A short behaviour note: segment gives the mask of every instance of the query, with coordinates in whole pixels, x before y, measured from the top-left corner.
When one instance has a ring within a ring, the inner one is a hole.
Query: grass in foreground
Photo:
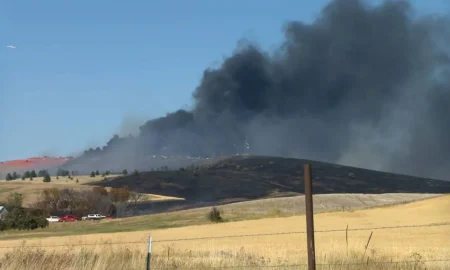
[[[4,255],[0,260],[0,268],[7,270],[19,269],[40,270],[50,270],[69,269],[73,270],[90,269],[94,270],[127,269],[131,270],[144,268],[146,264],[146,250],[126,246],[117,248],[112,246],[105,245],[98,251],[87,248],[78,249],[71,247],[56,252],[43,249],[35,249],[19,248]],[[240,269],[256,268],[261,269],[306,269],[307,258],[305,252],[294,253],[282,252],[276,247],[268,247],[255,251],[250,250],[237,246],[233,249],[218,249],[212,246],[207,250],[179,250],[168,247],[152,254],[151,269],[206,269],[217,268]],[[323,250],[317,249],[317,269],[340,269],[344,270],[363,269],[383,269],[390,270],[403,269],[407,270],[428,269],[449,269],[450,262],[438,261],[430,262],[432,250],[424,255],[416,252],[400,252],[387,248],[378,250],[374,249],[367,251],[363,245],[358,248],[353,246],[348,250],[340,250],[327,247]],[[407,250],[412,247],[403,247]],[[438,256],[443,254],[433,254]]]

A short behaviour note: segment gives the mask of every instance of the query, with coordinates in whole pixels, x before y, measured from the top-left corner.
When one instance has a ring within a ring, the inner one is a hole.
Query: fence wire
[[[283,235],[302,234],[306,234],[306,231],[295,231],[291,232],[266,233],[258,234],[245,234],[237,235],[215,236],[204,237],[184,238],[169,239],[155,240],[151,243],[173,242],[190,241],[201,240],[233,238],[249,237],[272,236]],[[338,229],[322,230],[315,230],[314,233],[327,233],[334,232],[357,231],[365,231],[382,230],[391,229],[414,228],[429,227],[450,226],[450,223],[436,223],[434,224],[406,225],[398,226],[387,226],[379,227]],[[17,248],[34,248],[57,247],[65,247],[88,246],[117,245],[120,244],[144,244],[146,240],[142,240],[138,241],[116,242],[94,243],[66,244],[50,245],[33,245],[25,246],[27,245],[15,246],[0,246],[0,249]]]

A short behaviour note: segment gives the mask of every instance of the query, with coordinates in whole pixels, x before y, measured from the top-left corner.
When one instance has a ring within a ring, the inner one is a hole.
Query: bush
[[[127,175],[128,173],[128,172],[125,168],[122,172],[123,175]]]
[[[93,170],[90,175],[90,177],[95,177],[95,172]]]
[[[222,222],[223,220],[221,216],[221,211],[217,207],[213,207],[208,213],[207,215],[207,219],[210,221],[215,223]]]
[[[46,174],[44,177],[43,182],[51,182],[51,178],[49,174]]]
[[[14,193],[9,196],[7,201],[0,204],[4,204],[8,211],[4,218],[0,222],[0,231],[8,229],[31,230],[39,228],[43,228],[48,226],[48,222],[44,216],[38,213],[34,213],[29,211],[22,207],[23,199],[22,194],[18,193]]]
[[[20,207],[21,208],[16,208],[11,211],[7,213],[6,217],[2,226],[3,229],[8,229],[29,230],[33,230],[39,228],[44,228],[48,226],[48,222],[45,217],[41,216],[34,215],[29,212],[27,212],[24,208]]]

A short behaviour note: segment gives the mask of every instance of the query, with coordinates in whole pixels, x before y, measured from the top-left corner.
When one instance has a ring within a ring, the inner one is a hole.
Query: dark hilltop
[[[313,193],[318,194],[351,193],[378,194],[383,193],[450,193],[450,181],[443,181],[382,172],[308,160],[245,155],[202,162],[192,166],[172,171],[161,170],[127,175],[104,181],[97,182],[93,184],[108,187],[127,187],[137,192],[157,194],[182,198],[187,201],[176,204],[202,203],[211,203],[216,204],[272,197],[284,197],[302,194],[304,190],[303,163],[312,163],[313,187]]]

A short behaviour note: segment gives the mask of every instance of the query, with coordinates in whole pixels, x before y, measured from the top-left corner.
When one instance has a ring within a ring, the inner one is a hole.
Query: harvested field
[[[54,237],[39,239],[0,241],[2,247],[42,245],[42,252],[38,257],[36,249],[19,248],[22,256],[26,254],[35,256],[26,257],[35,262],[31,269],[56,269],[57,262],[66,258],[74,269],[85,269],[86,265],[81,266],[81,256],[72,256],[83,254],[84,263],[89,263],[89,269],[111,269],[112,262],[124,269],[141,269],[145,265],[146,243],[148,235],[153,236],[153,266],[174,269],[178,267],[192,267],[196,269],[206,269],[219,266],[240,269],[240,266],[279,266],[274,269],[301,269],[300,264],[306,264],[305,234],[299,233],[280,235],[266,235],[284,232],[301,232],[305,230],[305,216],[294,216],[282,218],[271,218],[256,220],[148,231],[78,236]],[[363,263],[365,269],[426,269],[449,269],[450,261],[439,261],[443,259],[450,259],[450,248],[447,243],[450,232],[450,195],[439,197],[406,204],[351,211],[315,214],[316,238],[316,256],[318,264],[337,264],[339,267],[319,266],[318,269],[359,269]],[[4,269],[14,269],[14,262],[25,264],[27,260],[11,260],[11,265]],[[415,227],[381,228],[389,226],[432,225],[436,226]],[[250,234],[266,234],[261,236],[229,237]],[[198,238],[203,239],[179,241],[175,239]],[[373,235],[366,250],[367,241],[372,231]],[[349,228],[347,246],[345,227]],[[324,232],[320,231],[337,229],[342,231]],[[65,247],[51,247],[51,245],[68,245]],[[209,237],[224,237],[216,239],[207,239]],[[4,253],[11,249],[0,249]],[[287,265],[298,265],[291,268]],[[362,230],[352,231],[357,228]]]
[[[205,217],[206,213],[210,210],[210,207],[202,207],[188,210],[111,220],[104,220],[92,222],[60,223],[53,223],[46,229],[30,231],[31,232],[9,231],[0,233],[0,240],[73,235],[139,231],[153,229],[170,228],[204,224],[210,223]],[[259,200],[227,204],[220,207],[226,222],[281,217],[286,217],[303,214],[305,210],[303,195],[294,197],[263,199]],[[346,212],[358,209],[379,206],[383,206],[399,204],[440,196],[442,196],[438,194],[326,194],[314,195],[315,213],[335,211]]]

